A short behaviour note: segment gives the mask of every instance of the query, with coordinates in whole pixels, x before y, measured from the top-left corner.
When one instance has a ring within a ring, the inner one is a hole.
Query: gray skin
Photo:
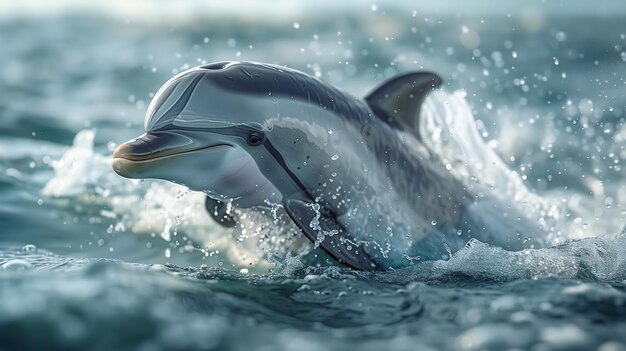
[[[207,208],[218,218],[226,218],[225,225],[233,225],[233,220],[227,218],[224,204],[239,208],[259,209],[279,204],[308,238],[341,263],[356,269],[371,270],[407,266],[417,255],[421,259],[438,259],[461,248],[472,236],[515,251],[530,245],[521,241],[515,233],[495,233],[471,211],[476,201],[462,183],[448,173],[439,160],[422,144],[418,129],[419,110],[426,93],[440,85],[440,77],[424,72],[406,74],[388,81],[364,99],[355,98],[315,78],[298,71],[266,64],[243,62],[220,62],[191,69],[175,76],[160,88],[148,108],[143,135],[119,146],[114,152],[113,169],[123,177],[165,179],[208,194]]]

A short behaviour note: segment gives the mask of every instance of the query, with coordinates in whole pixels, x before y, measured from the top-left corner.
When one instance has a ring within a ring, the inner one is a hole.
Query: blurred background
[[[112,1],[107,2],[0,0],[0,249],[4,249],[0,265],[6,269],[44,269],[42,276],[10,276],[0,288],[0,327],[17,333],[6,345],[22,345],[23,336],[48,328],[58,347],[78,347],[96,339],[107,345],[143,345],[147,350],[176,345],[236,348],[238,334],[226,330],[232,321],[269,349],[364,347],[377,348],[386,337],[398,348],[418,345],[472,350],[494,346],[526,348],[538,344],[554,349],[594,348],[618,334],[596,328],[586,312],[599,309],[590,301],[601,295],[607,309],[623,310],[623,287],[590,287],[588,305],[579,307],[574,297],[564,309],[577,316],[579,325],[561,325],[542,307],[563,292],[544,281],[535,282],[534,290],[553,292],[535,296],[514,285],[492,288],[493,296],[516,296],[494,307],[486,295],[440,290],[406,280],[395,280],[389,291],[370,281],[352,286],[336,275],[313,283],[297,275],[289,284],[264,275],[251,282],[243,278],[250,272],[268,272],[272,255],[280,262],[285,256],[285,239],[268,230],[252,238],[217,227],[204,212],[202,196],[160,181],[130,181],[119,177],[110,170],[110,157],[115,146],[142,133],[145,110],[156,90],[171,76],[191,67],[215,61],[257,61],[289,66],[315,76],[360,97],[385,80],[403,72],[428,69],[444,77],[443,94],[454,94],[485,142],[534,195],[550,201],[569,225],[558,231],[564,240],[594,237],[608,240],[574,257],[599,257],[614,248],[626,249],[612,240],[626,222],[626,123],[626,2],[621,0],[585,1],[440,1],[436,2],[374,1]],[[88,258],[117,259],[133,263],[220,267],[243,275],[234,277],[224,272],[206,279],[236,280],[233,284],[208,289],[157,275],[154,281],[141,281],[141,275],[127,267],[93,266]],[[484,260],[486,273],[504,281],[544,274],[575,278],[570,261],[550,261],[562,251],[546,251],[528,271],[502,272],[488,267],[505,267],[510,257],[498,261],[491,251],[476,253],[480,259],[444,269],[444,275]],[[72,322],[88,320],[105,330],[120,319],[87,307],[96,296],[104,298],[103,305],[131,321],[124,325],[131,330],[149,320],[152,327],[126,334],[105,333],[98,339],[98,329],[80,329]],[[352,305],[327,301],[316,292],[373,291],[391,303],[360,297]],[[193,324],[181,305],[213,313],[216,307],[202,299],[217,290],[224,292],[210,297],[224,306],[223,319],[193,314]],[[203,294],[173,298],[178,305],[156,310],[140,301],[158,304],[178,286]],[[320,315],[302,311],[292,320],[287,317],[299,307],[294,302],[331,305]],[[151,344],[127,344],[135,335],[154,336],[158,330],[172,332]],[[512,311],[533,313],[518,315],[516,321],[527,321],[525,330],[498,313],[504,305]],[[48,277],[48,270],[80,269],[90,267],[85,273]],[[405,323],[402,306],[425,317],[429,330],[418,316]],[[605,268],[603,260],[590,263],[593,278]],[[239,309],[239,304],[250,299],[271,304]],[[266,334],[253,332],[257,321],[267,321]],[[71,327],[50,327],[62,316]],[[50,313],[50,288],[59,307]],[[422,297],[427,295],[436,310],[428,310]],[[613,327],[625,326],[621,319],[613,315]],[[516,342],[510,343],[497,336],[509,333]],[[512,322],[498,330],[489,323]],[[359,312],[364,303],[377,313]],[[296,333],[280,323],[299,325]],[[174,320],[185,328],[169,330]],[[131,300],[129,310],[116,303]],[[320,330],[333,336],[319,340]],[[109,285],[119,288],[115,293],[106,290]],[[539,220],[551,217],[552,213],[542,213]],[[557,328],[543,333],[545,325]]]

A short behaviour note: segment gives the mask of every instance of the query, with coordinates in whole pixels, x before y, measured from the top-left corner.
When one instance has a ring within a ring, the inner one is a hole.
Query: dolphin
[[[384,83],[363,99],[354,97],[310,75],[285,67],[253,62],[218,62],[189,69],[171,78],[158,90],[148,107],[142,135],[121,145],[114,151],[112,165],[115,172],[126,178],[157,178],[177,183],[207,195],[207,208],[213,217],[225,226],[233,226],[232,208],[262,209],[280,205],[305,236],[342,264],[360,270],[378,270],[407,266],[415,260],[442,259],[460,249],[472,238],[477,238],[511,250],[518,250],[532,245],[521,239],[519,232],[495,233],[489,224],[502,213],[499,209],[487,211],[489,219],[480,215],[485,208],[476,207],[477,197],[446,170],[439,158],[425,146],[419,128],[420,108],[427,94],[441,85],[441,77],[429,72],[413,72],[400,75]]]

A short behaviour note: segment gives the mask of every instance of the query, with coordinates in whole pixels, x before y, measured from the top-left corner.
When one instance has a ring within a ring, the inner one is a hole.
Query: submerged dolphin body
[[[441,161],[422,144],[418,128],[420,107],[426,94],[441,84],[440,77],[424,72],[404,74],[386,82],[363,100],[351,96],[304,73],[272,65],[246,62],[221,62],[194,68],[177,75],[163,85],[152,100],[145,119],[145,134],[118,147],[114,152],[113,169],[123,177],[165,179],[208,194],[207,208],[227,225],[233,224],[225,214],[226,205],[243,208],[261,208],[281,203],[288,215],[307,237],[341,263],[357,269],[368,270],[407,266],[417,255],[421,259],[438,259],[461,248],[472,236],[512,250],[527,247],[515,233],[490,233],[489,220],[477,219],[474,196],[442,166]]]

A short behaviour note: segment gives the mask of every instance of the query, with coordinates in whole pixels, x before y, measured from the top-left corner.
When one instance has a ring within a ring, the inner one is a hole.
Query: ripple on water
[[[30,263],[24,260],[20,259],[12,259],[5,262],[1,265],[0,264],[0,269],[1,269],[5,271],[24,271],[32,269],[33,267]]]

